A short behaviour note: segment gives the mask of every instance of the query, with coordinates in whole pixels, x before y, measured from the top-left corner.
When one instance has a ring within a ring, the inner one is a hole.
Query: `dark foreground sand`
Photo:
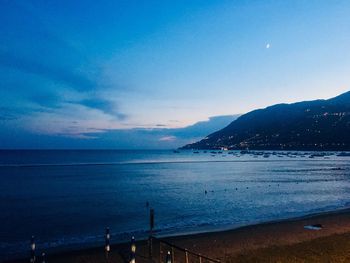
[[[334,212],[321,214],[295,219],[249,226],[227,231],[200,234],[166,238],[166,240],[180,247],[214,258],[219,259],[223,262],[350,262],[350,209]],[[52,255],[48,255],[47,262],[51,263],[62,262],[69,263],[74,262],[83,263],[107,262],[102,248],[95,248]],[[108,262],[127,262],[128,255],[129,244],[114,245]],[[147,261],[141,255],[147,255],[147,249],[146,242],[140,242],[137,244],[139,256],[136,261],[142,263]],[[175,249],[175,262],[185,262],[184,257],[184,252]],[[304,225],[320,224],[324,227],[320,230],[305,230]],[[159,244],[155,240],[154,245],[154,255],[159,263]],[[190,256],[189,262],[199,262],[198,257]],[[162,257],[169,248],[162,244]],[[13,262],[28,262],[29,259],[12,261]]]

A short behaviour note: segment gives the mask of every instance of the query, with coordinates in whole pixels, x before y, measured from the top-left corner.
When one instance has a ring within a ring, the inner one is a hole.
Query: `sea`
[[[155,235],[160,236],[178,235],[230,229],[253,224],[296,217],[350,207],[350,157],[334,152],[323,153],[315,152],[256,152],[224,151],[122,150],[14,150],[0,152],[0,261],[29,256],[31,236],[35,236],[37,251],[44,251],[48,254],[61,251],[98,246],[104,244],[104,235],[106,227],[110,227],[112,244],[129,241],[133,235],[137,239],[145,239],[149,232],[149,209],[154,209]]]

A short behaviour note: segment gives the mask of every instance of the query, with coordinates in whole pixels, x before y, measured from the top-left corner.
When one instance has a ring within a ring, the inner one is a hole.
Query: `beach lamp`
[[[31,254],[30,261],[32,263],[34,263],[36,259],[35,256],[35,250],[36,248],[35,239],[33,235],[31,238],[31,248],[30,246],[31,250]]]
[[[135,239],[133,236],[131,240],[131,245],[130,250],[131,248],[130,259],[130,263],[135,263],[136,261],[136,246]]]
[[[166,256],[166,260],[165,263],[172,263],[172,260],[170,251],[168,251]]]
[[[107,256],[110,251],[110,230],[107,226],[105,234],[105,250],[107,254]]]

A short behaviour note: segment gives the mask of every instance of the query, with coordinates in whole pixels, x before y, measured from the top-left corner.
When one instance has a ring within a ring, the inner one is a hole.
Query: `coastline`
[[[330,255],[333,258],[344,250],[338,251],[333,243],[339,243],[341,239],[343,245],[349,245],[350,249],[350,242],[344,242],[350,234],[350,208],[345,208],[322,213],[312,214],[300,217],[281,220],[245,226],[233,229],[219,231],[167,237],[161,238],[182,248],[226,262],[233,260],[236,262],[254,262],[258,257],[259,261],[274,262],[274,258],[284,259],[284,262],[289,262],[287,256],[297,257],[289,254],[294,251],[293,247],[298,246],[297,251],[309,249],[292,262],[304,262],[302,257],[307,257],[309,253],[317,261],[317,255],[321,255],[323,259]],[[56,253],[47,255],[47,261],[52,262],[85,262],[89,263],[102,262],[106,261],[103,247],[94,247],[96,248],[85,249]],[[129,243],[111,245],[111,249],[110,260],[114,262],[124,262],[128,254]],[[145,241],[139,241],[137,244],[139,254],[147,255],[147,247]],[[335,249],[323,255],[317,248],[323,248],[318,243],[327,244],[327,248],[333,248]],[[322,229],[318,230],[309,230],[304,228],[305,225],[313,225],[318,224],[322,225]],[[28,262],[28,259],[6,261],[6,263],[17,263]],[[138,262],[143,262],[141,257]],[[158,251],[155,255],[159,255],[159,248]]]

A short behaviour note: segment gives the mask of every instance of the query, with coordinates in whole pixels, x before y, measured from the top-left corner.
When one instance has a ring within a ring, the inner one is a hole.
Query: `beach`
[[[168,242],[177,246],[202,255],[225,262],[348,262],[350,258],[350,208],[337,211],[312,215],[298,218],[271,222],[243,227],[230,230],[163,238]],[[47,255],[47,262],[84,262],[89,263],[106,262],[106,259],[103,246],[95,248],[64,252]],[[127,262],[130,243],[112,245],[109,257],[109,262]],[[148,262],[141,256],[147,256],[147,241],[137,241],[137,262]],[[184,252],[174,250],[175,262],[183,262]],[[153,254],[156,261],[159,257],[159,244],[155,241],[153,245]],[[320,225],[321,229],[317,230],[304,229],[308,225]],[[161,249],[163,257],[169,248],[163,245]],[[190,255],[189,262],[198,262],[198,258]],[[14,263],[28,262],[28,259],[8,261]]]

